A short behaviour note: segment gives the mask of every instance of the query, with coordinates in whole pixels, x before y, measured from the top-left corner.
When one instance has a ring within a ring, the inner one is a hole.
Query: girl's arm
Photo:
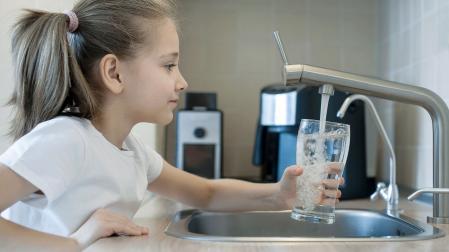
[[[36,231],[11,222],[0,217],[0,250],[9,251],[79,251],[85,248],[95,241],[100,238],[109,236],[115,233],[131,235],[137,235],[148,234],[148,229],[135,225],[132,221],[125,217],[103,209],[97,209],[91,216],[70,238],[58,236]],[[39,189],[4,165],[0,164],[0,213],[15,203],[30,194],[38,191]]]
[[[24,251],[39,251],[43,250],[48,251],[75,251],[79,250],[78,244],[75,240],[57,236],[35,231],[13,223],[0,217],[0,247],[6,251],[11,251],[15,250]],[[5,166],[0,163],[0,213],[19,200],[34,192],[39,191],[36,187],[21,177]]]
[[[183,171],[172,166],[164,161],[164,166],[160,175],[157,179],[148,186],[149,190],[181,202],[191,206],[211,211],[239,211],[262,210],[280,210],[291,209],[294,198],[296,194],[296,177],[302,173],[302,169],[296,166],[292,166],[287,169],[282,180],[277,183],[263,184],[253,183],[232,179],[209,180]]]

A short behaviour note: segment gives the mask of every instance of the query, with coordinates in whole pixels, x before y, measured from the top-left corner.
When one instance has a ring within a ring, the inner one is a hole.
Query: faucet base
[[[434,217],[428,216],[427,219],[427,223],[436,224],[449,224],[449,217]]]
[[[399,214],[403,214],[404,213],[404,209],[400,208],[396,208],[398,209],[392,210],[385,209],[382,211],[388,215],[395,216],[399,216]]]

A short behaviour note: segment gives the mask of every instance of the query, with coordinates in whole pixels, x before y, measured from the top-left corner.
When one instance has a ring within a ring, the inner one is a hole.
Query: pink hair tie
[[[62,12],[69,17],[69,28],[68,26],[69,32],[71,32],[72,33],[77,30],[77,29],[79,25],[79,21],[77,16],[76,13],[70,10],[66,10],[66,11]]]

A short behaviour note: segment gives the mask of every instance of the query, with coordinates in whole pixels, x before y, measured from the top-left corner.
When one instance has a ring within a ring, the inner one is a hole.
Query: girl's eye
[[[167,70],[171,72],[173,67],[174,67],[178,66],[175,64],[169,64],[164,66],[168,69]]]

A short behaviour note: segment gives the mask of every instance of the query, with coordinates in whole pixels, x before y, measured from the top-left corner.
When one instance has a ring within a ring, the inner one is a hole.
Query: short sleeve
[[[158,178],[163,168],[163,159],[159,153],[158,153],[150,147],[149,146],[145,146],[146,151],[148,158],[148,162],[149,162],[147,174],[148,183],[154,182],[153,181],[157,178]]]
[[[132,134],[130,134],[127,140],[128,140],[127,145],[133,149],[133,151],[137,152],[137,155],[143,163],[144,168],[146,172],[148,183],[153,182],[160,174],[162,170],[164,161],[160,154],[158,153],[151,147],[147,144],[143,143],[142,141]]]
[[[0,162],[31,183],[42,191],[46,197],[47,202],[52,202],[65,192],[72,182],[77,178],[85,158],[85,143],[78,129],[69,122],[58,121],[49,123],[45,122],[39,125],[29,133],[19,139],[0,156]]]

